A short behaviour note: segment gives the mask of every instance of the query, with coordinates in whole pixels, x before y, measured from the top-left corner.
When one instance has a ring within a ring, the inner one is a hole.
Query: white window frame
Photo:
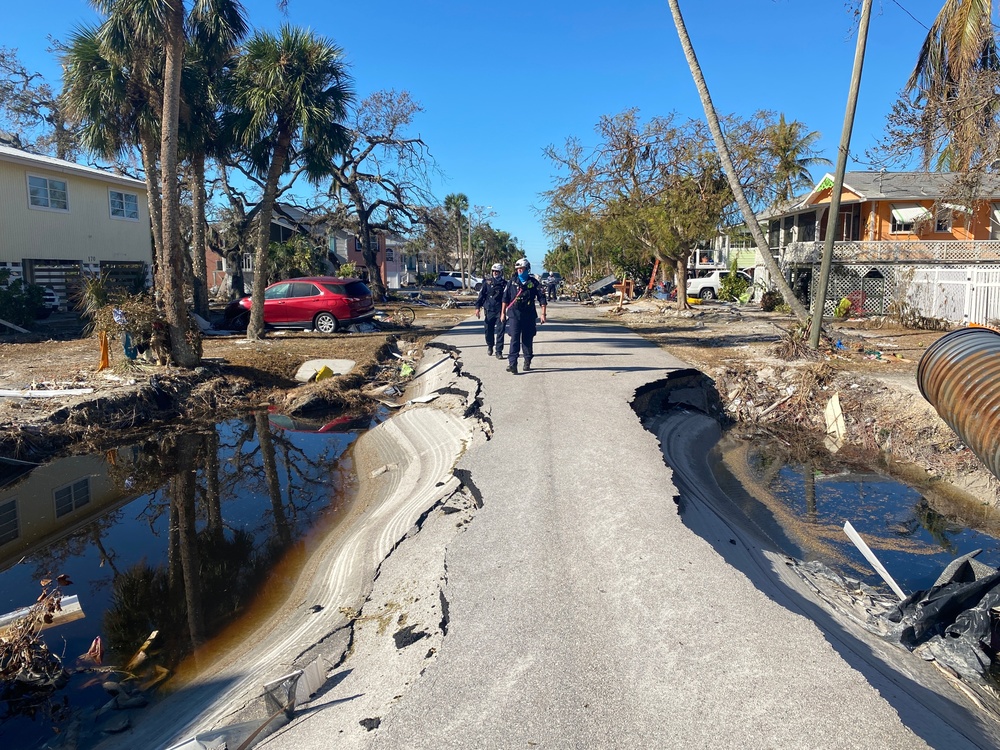
[[[70,212],[69,190],[68,180],[61,180],[39,174],[26,173],[26,179],[28,203],[29,209],[62,213],[66,213]],[[38,205],[33,202],[31,179],[41,180],[45,180],[45,198],[49,205]],[[50,183],[62,183],[65,199],[66,207],[52,207],[52,203]]]
[[[14,541],[20,537],[19,511],[17,498],[13,498],[8,501],[0,503],[0,510],[5,514],[12,514],[12,516],[3,521],[6,526],[0,528],[0,532],[4,532],[0,539],[0,546]]]
[[[931,213],[927,208],[917,203],[902,203],[890,204],[890,234],[915,234],[917,223],[930,217]]]
[[[61,518],[72,513],[89,504],[91,499],[90,476],[63,485],[54,489],[52,494],[53,498],[53,505],[56,518]],[[69,508],[60,511],[60,499],[69,501]]]
[[[137,193],[132,193],[113,188],[108,188],[109,206],[109,212],[110,216],[113,220],[138,222],[140,218],[139,202]],[[122,215],[115,214],[114,199],[114,194],[121,195]],[[130,197],[133,199],[135,204],[135,217],[127,215],[128,211],[128,205],[126,199]]]
[[[949,208],[942,207],[937,210],[935,217],[935,233],[950,233],[953,229],[953,211]]]

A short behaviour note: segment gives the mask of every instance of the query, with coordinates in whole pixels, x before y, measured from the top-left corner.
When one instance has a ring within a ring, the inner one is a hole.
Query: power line
[[[917,23],[925,29],[929,31],[929,27],[921,21],[915,16],[897,0],[892,0],[893,3],[909,16]]]

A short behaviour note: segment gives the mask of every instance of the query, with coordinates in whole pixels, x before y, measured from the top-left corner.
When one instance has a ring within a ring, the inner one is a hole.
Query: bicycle
[[[405,328],[409,328],[415,320],[415,312],[411,307],[403,306],[390,311],[379,311],[376,315],[375,319],[379,322],[393,324]]]

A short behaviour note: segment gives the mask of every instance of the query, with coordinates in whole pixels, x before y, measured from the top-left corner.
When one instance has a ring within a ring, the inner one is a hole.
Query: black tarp
[[[996,655],[999,629],[992,608],[1000,606],[1000,572],[972,559],[982,550],[977,550],[953,561],[930,589],[914,592],[887,613],[887,619],[894,624],[893,635],[903,645],[912,650],[923,645],[936,658],[962,673],[982,674],[987,671]]]

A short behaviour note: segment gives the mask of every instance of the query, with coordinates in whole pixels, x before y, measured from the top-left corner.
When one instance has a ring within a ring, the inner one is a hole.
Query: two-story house
[[[148,280],[152,261],[152,241],[146,187],[142,181],[86,166],[5,146],[0,146],[0,267],[10,270],[11,278],[52,288],[65,305],[82,274],[102,275],[126,283],[139,279]]]
[[[984,175],[974,198],[958,199],[957,174],[945,173],[883,172],[848,172],[845,176],[839,211],[834,222],[829,214],[834,179],[829,173],[807,195],[762,214],[771,252],[789,275],[793,287],[805,302],[812,300],[827,235],[833,231],[833,264],[825,304],[828,314],[846,296],[865,314],[908,311],[912,314],[954,322],[986,323],[1000,319],[1000,178]]]

